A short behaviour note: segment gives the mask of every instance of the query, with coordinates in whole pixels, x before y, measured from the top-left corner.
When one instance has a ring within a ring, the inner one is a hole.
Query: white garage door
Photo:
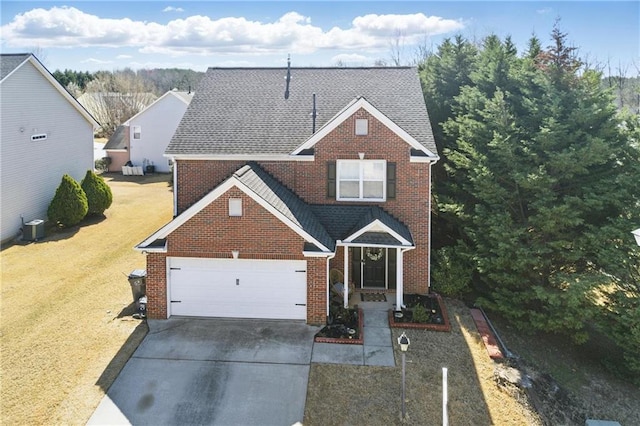
[[[169,258],[169,287],[170,315],[248,318],[291,319],[306,319],[306,261],[181,258]]]

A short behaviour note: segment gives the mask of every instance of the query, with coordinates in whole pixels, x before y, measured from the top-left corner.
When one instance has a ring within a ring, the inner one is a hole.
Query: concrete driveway
[[[87,424],[220,425],[291,425],[303,419],[314,334],[320,329],[300,322],[256,320],[173,318],[168,320],[149,320],[150,331],[121,372]]]

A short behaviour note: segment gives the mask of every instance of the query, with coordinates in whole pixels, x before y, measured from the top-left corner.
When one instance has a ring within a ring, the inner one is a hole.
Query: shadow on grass
[[[471,425],[508,424],[498,422],[492,418],[488,405],[497,401],[486,398],[479,380],[492,380],[493,375],[492,364],[477,332],[473,332],[475,326],[467,308],[462,302],[446,299],[446,303],[452,330],[448,333],[420,329],[410,330],[392,328],[390,333],[397,367],[381,367],[315,363],[311,365],[304,420],[305,426],[325,425],[329,415],[333,424],[373,424],[400,425],[404,424],[431,425],[442,424],[442,368],[447,366],[449,395],[448,411],[450,424]],[[409,418],[401,421],[401,353],[396,341],[403,331],[409,336],[411,344],[406,356],[406,412]],[[476,366],[472,352],[481,350],[486,358],[486,364]],[[464,334],[471,335],[471,341],[467,342],[463,333],[464,328]]]
[[[141,321],[118,351],[114,356],[98,379],[96,384],[104,391],[105,395],[123,368],[140,344],[148,332],[148,326],[146,321]],[[119,317],[124,316],[121,311]],[[131,306],[124,308],[123,312]]]

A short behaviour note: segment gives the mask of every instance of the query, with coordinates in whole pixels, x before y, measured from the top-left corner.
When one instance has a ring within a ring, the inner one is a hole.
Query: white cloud
[[[330,63],[334,65],[341,64],[348,66],[364,66],[371,65],[376,61],[371,58],[364,55],[358,54],[343,54],[334,55],[330,60]]]
[[[130,59],[134,57],[131,55],[125,54],[121,54],[116,56],[117,59]]]
[[[161,11],[164,12],[184,12],[184,9],[180,7],[167,6]]]
[[[544,15],[545,14],[549,14],[553,12],[553,9],[549,7],[544,7],[546,8],[537,9],[536,12],[538,14]]]
[[[160,53],[174,57],[186,55],[260,55],[276,53],[287,53],[308,54],[323,49],[357,50],[361,52],[386,51],[394,37],[401,36],[404,45],[422,42],[426,37],[461,30],[465,25],[460,21],[425,15],[421,13],[401,15],[378,15],[372,14],[356,17],[348,28],[335,27],[326,29],[313,25],[310,17],[291,11],[271,22],[252,21],[242,17],[227,17],[216,19],[198,15],[172,20],[164,24],[142,21],[135,21],[128,18],[108,19],[86,13],[74,7],[37,8],[15,16],[12,21],[0,28],[0,36],[8,47],[25,47],[38,45],[44,48],[69,47],[133,47],[144,53]]]
[[[114,61],[102,60],[94,58],[89,58],[81,61],[79,62],[81,63],[86,63],[90,64],[99,65],[110,64]]]

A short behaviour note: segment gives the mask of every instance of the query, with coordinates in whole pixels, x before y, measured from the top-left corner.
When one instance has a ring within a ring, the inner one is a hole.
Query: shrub
[[[466,259],[464,254],[466,247],[461,242],[454,246],[450,246],[441,248],[434,253],[434,257],[432,273],[433,285],[434,290],[443,295],[453,297],[460,297],[467,293],[471,290],[472,267]]]
[[[72,226],[80,222],[86,215],[88,211],[88,202],[87,197],[80,184],[69,175],[65,174],[48,208],[47,214],[50,221],[65,226]]]
[[[420,304],[417,304],[413,309],[413,320],[416,322],[421,323],[425,323],[429,322],[429,313],[428,313],[426,308]]]
[[[104,173],[104,172],[108,172],[109,166],[111,163],[111,157],[102,157],[101,159],[95,160],[94,165],[96,169]]]
[[[109,187],[101,176],[96,175],[92,170],[88,170],[81,184],[81,186],[87,196],[88,204],[88,214],[97,215],[101,215],[112,204],[112,193]]]

